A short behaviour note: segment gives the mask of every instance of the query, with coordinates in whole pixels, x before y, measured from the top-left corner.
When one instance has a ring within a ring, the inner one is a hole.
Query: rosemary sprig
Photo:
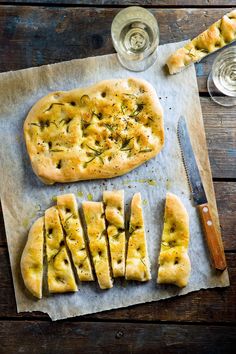
[[[51,108],[55,105],[65,105],[62,103],[52,103],[49,107],[49,108],[44,111],[44,113],[51,110]]]
[[[65,219],[65,225],[67,223],[69,219],[73,216],[72,213]]]
[[[153,150],[149,148],[145,148],[147,149],[143,149],[139,150],[139,153],[143,153],[150,152]]]
[[[142,258],[140,260],[143,264],[146,268],[146,265]]]
[[[130,142],[134,137],[133,137],[129,139],[124,139],[122,143],[122,145],[120,149],[122,151],[128,151],[132,149],[130,148],[127,149],[128,146]]]
[[[30,125],[33,125],[41,128],[41,125],[36,123],[30,123]]]
[[[100,155],[103,155],[101,154],[105,151],[103,150],[98,150],[89,146],[90,145],[86,145],[88,148],[94,152],[91,159],[85,162],[84,166],[87,167],[87,164],[91,162],[96,158],[98,157],[99,159],[102,163],[103,165],[104,163],[104,161]]]
[[[128,116],[133,117],[134,117],[138,115],[142,110],[144,106],[144,104],[137,104],[137,106],[135,110]]]
[[[50,149],[50,152],[63,152],[65,150],[59,149]]]
[[[105,124],[105,127],[112,132],[114,131],[114,126],[110,124]]]

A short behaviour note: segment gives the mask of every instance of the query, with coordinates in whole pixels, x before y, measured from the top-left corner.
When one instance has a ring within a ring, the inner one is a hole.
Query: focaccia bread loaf
[[[77,287],[74,276],[70,260],[64,241],[64,237],[62,227],[61,225],[57,208],[54,206],[45,211],[45,223],[46,243],[47,265],[47,271],[48,289],[50,293],[59,293],[73,291],[77,291]]]
[[[109,257],[106,227],[104,213],[103,202],[88,202],[90,201],[82,203],[83,210],[87,227],[87,232],[89,244],[90,251],[92,256],[93,262],[99,285],[101,289],[107,289],[113,287],[113,282],[111,276],[109,261]]]
[[[28,236],[27,242],[23,251],[20,264],[21,268],[21,272],[26,288],[36,297],[40,299],[42,298],[42,291],[43,269],[43,256],[44,234],[44,218],[42,217],[35,221],[30,230]]]
[[[210,27],[184,46],[184,47],[179,49],[170,56],[167,61],[167,65],[169,69],[170,74],[174,74],[179,72],[192,63],[197,62],[207,55],[214,52],[219,49],[224,47],[226,45],[231,43],[236,40],[236,10],[233,11],[225,15],[219,20],[211,25]]]
[[[34,172],[44,183],[51,184],[58,182],[69,182],[81,180],[115,177],[126,173],[153,157],[160,151],[164,143],[163,115],[159,100],[153,87],[144,80],[133,78],[128,79],[112,80],[103,81],[88,88],[62,92],[54,92],[44,97],[33,106],[24,123],[24,133],[27,149]]]
[[[71,253],[73,262],[79,279],[81,281],[93,281],[94,279],[89,256],[84,237],[84,234],[79,215],[77,202],[74,194],[67,194],[63,195],[57,196],[57,205],[62,225],[65,232],[66,238],[66,243]]]
[[[166,198],[163,233],[162,232],[161,248],[158,262],[159,264],[158,275],[157,282],[177,285],[179,287],[183,287],[187,285],[190,274],[191,268],[190,260],[187,251],[188,251],[189,237],[189,218],[186,209],[178,197],[172,193],[168,193]]]
[[[105,213],[108,226],[107,230],[110,252],[111,258],[111,262],[113,277],[120,277],[125,275],[125,260],[126,242],[125,229],[124,206],[124,193],[123,189],[118,191],[103,191],[103,199],[105,206]]]
[[[140,193],[136,193],[132,198],[131,207],[131,214],[130,218],[129,231],[130,237],[129,237],[127,254],[126,265],[126,269],[125,278],[128,280],[146,281],[151,279],[150,266],[147,247],[143,216],[142,207],[142,201]]]

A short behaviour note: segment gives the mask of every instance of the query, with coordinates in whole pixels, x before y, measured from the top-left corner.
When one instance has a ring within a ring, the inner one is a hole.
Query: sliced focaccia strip
[[[93,274],[92,270],[89,256],[85,241],[84,234],[79,215],[77,202],[74,194],[67,194],[65,195],[57,196],[57,205],[62,225],[66,235],[66,243],[71,253],[73,262],[77,272],[78,277],[80,281],[90,281],[94,280]]]
[[[136,78],[106,80],[87,88],[82,88],[61,92],[54,92],[44,97],[33,106],[24,123],[24,133],[27,149],[31,162],[34,171],[43,182],[50,184],[57,182],[68,182],[92,179],[109,178],[125,174],[158,154],[164,145],[163,112],[154,88],[146,81]]]
[[[124,190],[118,191],[103,191],[103,199],[105,206],[105,211],[106,219],[108,224],[107,231],[110,251],[111,259],[112,272],[114,277],[120,277],[125,275],[125,258],[126,242],[125,231],[124,208]]]
[[[104,213],[103,202],[82,202],[83,210],[87,227],[87,233],[89,242],[89,246],[92,257],[95,270],[100,288],[103,289],[111,288],[113,286],[113,282],[111,276],[110,268],[109,263],[109,258],[107,240],[105,220]]]
[[[50,293],[77,291],[77,288],[71,264],[69,256],[65,245],[64,240],[63,230],[61,225],[57,208],[54,206],[46,210],[45,215],[46,246],[47,262],[47,267],[48,289]]]
[[[126,271],[125,276],[127,280],[147,281],[151,279],[150,268],[146,239],[144,224],[143,214],[142,209],[142,201],[140,193],[136,193],[133,197],[131,204],[131,212],[129,228],[129,233],[130,235],[128,243],[128,247],[126,263]]]
[[[164,222],[164,226],[162,236],[160,255],[159,256],[158,283],[169,283],[174,284],[180,287],[183,287],[187,285],[191,269],[190,259],[187,252],[189,241],[189,218],[186,209],[178,197],[174,194],[168,193],[166,199]]]
[[[233,11],[223,16],[221,19],[214,23],[206,30],[189,42],[183,47],[179,49],[170,56],[167,61],[167,65],[169,69],[170,74],[174,74],[180,72],[187,66],[193,63],[197,62],[207,55],[216,51],[217,50],[222,48],[226,45],[236,40],[236,10]]]
[[[44,235],[44,218],[42,217],[35,221],[30,230],[28,236],[27,242],[23,251],[21,259],[21,273],[26,287],[34,296],[38,298],[42,298],[42,291],[43,269],[43,257]]]

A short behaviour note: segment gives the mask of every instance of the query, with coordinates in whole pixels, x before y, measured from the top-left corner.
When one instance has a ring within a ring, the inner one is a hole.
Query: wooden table
[[[52,323],[48,316],[38,313],[17,314],[2,214],[0,220],[0,253],[1,257],[0,278],[0,353],[113,353],[225,353],[235,353],[236,335],[236,115],[236,108],[225,108],[215,105],[209,98],[206,88],[206,79],[215,56],[213,55],[196,66],[200,96],[203,113],[221,227],[230,276],[231,286],[224,289],[203,290],[178,298],[85,316]],[[159,23],[161,43],[183,40],[196,35],[232,8],[236,0],[151,0],[143,1],[101,0],[85,0],[82,5],[80,0],[45,0],[43,4],[38,0],[4,2],[0,0],[0,72],[14,70],[78,58],[113,53],[110,31],[112,20],[123,5],[146,4],[156,17]]]

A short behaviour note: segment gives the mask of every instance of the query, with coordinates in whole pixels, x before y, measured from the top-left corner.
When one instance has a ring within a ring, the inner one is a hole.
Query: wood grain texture
[[[1,72],[20,69],[35,66],[90,56],[114,53],[114,49],[112,43],[110,33],[111,24],[114,17],[119,11],[119,8],[99,8],[85,7],[81,8],[73,7],[63,7],[13,6],[0,6],[0,51],[1,61],[0,70]],[[162,9],[151,9],[159,24],[160,30],[160,38],[161,44],[184,40],[192,38],[204,30],[212,23],[217,20],[230,10],[229,8],[181,9]],[[200,92],[206,92],[206,78],[210,70],[211,64],[216,54],[212,54],[196,66],[199,88]]]
[[[213,323],[217,322],[236,323],[236,253],[227,253],[226,255],[231,284],[230,287],[219,289],[211,289],[198,291],[187,295],[166,300],[123,308],[85,316],[78,319],[82,318],[88,320],[95,320],[99,319],[104,320],[114,319],[112,320],[151,321],[198,322]],[[6,318],[14,317],[21,318],[48,318],[48,316],[41,313],[16,313],[16,308],[9,261],[6,248],[0,248],[1,267],[0,268],[0,316]]]
[[[198,205],[198,209],[204,232],[204,235],[207,242],[209,252],[211,257],[212,265],[214,268],[222,271],[227,267],[225,258],[223,245],[222,242],[220,233],[219,233],[214,225],[214,222],[212,218],[211,211],[207,202],[204,204]]]
[[[207,354],[216,353],[234,353],[234,346],[236,343],[236,327],[226,326],[182,325],[169,324],[169,325],[158,324],[130,323],[112,323],[65,322],[61,321],[52,323],[39,321],[38,322],[26,321],[23,323],[19,321],[11,322],[2,321],[0,324],[0,335],[1,347],[4,353],[24,353],[39,354],[37,353],[63,354],[69,352],[70,354],[77,353],[99,354],[110,353],[157,353],[163,353],[167,354],[178,353],[184,354],[195,353]],[[9,340],[8,334],[11,334],[11,340]]]
[[[44,0],[11,0],[13,1],[0,0],[0,4],[3,3],[8,4],[6,3],[25,4],[37,4],[39,5],[43,3],[52,4],[63,5],[67,6],[72,5],[84,6],[88,5],[93,6],[119,6],[123,7],[132,6],[137,5],[135,6],[150,7],[169,7],[173,6],[194,7],[208,7],[215,6],[228,7],[235,6],[235,0],[227,0],[227,2],[223,0],[195,0],[197,1],[189,0],[191,1],[185,0],[131,0],[127,1],[123,0],[82,0],[84,1],[78,0],[48,0],[42,1]]]
[[[207,140],[210,161],[212,170],[213,178],[236,178],[236,122],[235,107],[228,108],[217,105],[209,98],[201,98],[201,103]]]

